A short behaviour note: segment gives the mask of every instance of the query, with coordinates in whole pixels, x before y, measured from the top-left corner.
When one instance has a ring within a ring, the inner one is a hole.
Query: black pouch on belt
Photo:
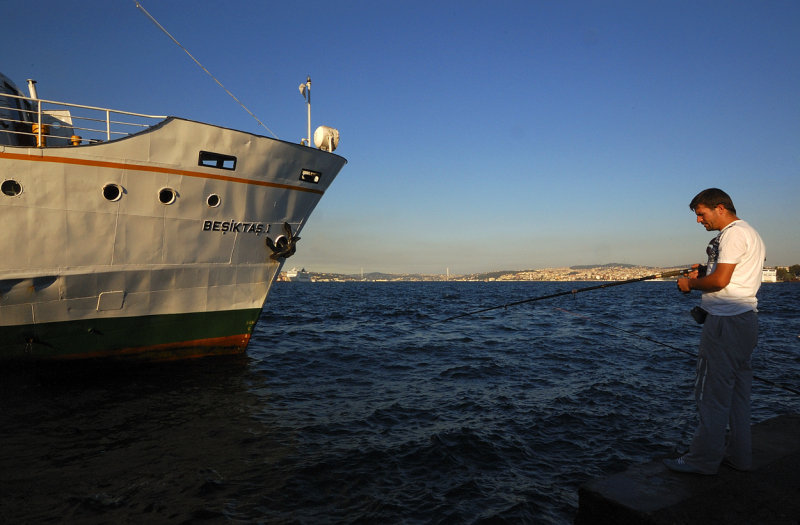
[[[695,306],[690,312],[695,321],[699,324],[703,324],[705,322],[708,312],[699,306]]]

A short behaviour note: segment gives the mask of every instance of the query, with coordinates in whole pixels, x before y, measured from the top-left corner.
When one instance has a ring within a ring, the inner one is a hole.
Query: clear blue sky
[[[711,234],[696,224],[687,204],[698,191],[715,185],[729,191],[741,216],[759,230],[767,245],[769,266],[800,263],[800,2],[793,1],[407,1],[403,2],[142,0],[143,6],[281,139],[298,142],[305,134],[305,103],[296,88],[311,74],[313,127],[327,123],[342,132],[338,152],[349,161],[308,222],[296,255],[286,263],[314,271],[456,273],[614,262],[669,266],[701,261]],[[128,0],[39,1],[36,8],[5,8],[1,40],[6,51],[1,71],[23,88],[26,78],[36,78],[41,98],[183,117],[269,135]]]

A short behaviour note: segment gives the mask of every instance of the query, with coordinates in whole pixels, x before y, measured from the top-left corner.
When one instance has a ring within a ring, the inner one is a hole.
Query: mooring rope
[[[275,138],[278,139],[278,136],[268,127],[229,90],[204,66],[179,42],[144,8],[138,0],[134,0],[136,7],[140,9],[153,23],[177,45],[207,74],[232,98],[265,129]]]
[[[694,353],[637,333],[585,315],[567,310],[563,308],[553,307],[554,309],[583,319],[636,337],[674,350],[695,358],[698,356]],[[769,385],[795,394],[800,395],[800,391],[793,388],[753,374],[753,379]]]

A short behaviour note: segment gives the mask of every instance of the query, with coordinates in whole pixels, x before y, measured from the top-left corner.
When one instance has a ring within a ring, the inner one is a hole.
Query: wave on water
[[[578,487],[586,481],[619,472],[632,465],[678,453],[688,445],[695,419],[692,395],[694,359],[669,347],[695,352],[700,331],[687,314],[698,298],[679,295],[671,283],[640,283],[468,316],[445,323],[435,322],[465,311],[563,290],[565,283],[447,283],[276,283],[246,356],[108,369],[71,364],[2,373],[0,484],[0,518],[7,522],[312,523],[370,522],[405,523],[571,523],[577,510]],[[760,294],[761,341],[753,360],[756,373],[798,388],[798,287],[766,284]],[[797,395],[754,383],[753,420],[799,410]]]

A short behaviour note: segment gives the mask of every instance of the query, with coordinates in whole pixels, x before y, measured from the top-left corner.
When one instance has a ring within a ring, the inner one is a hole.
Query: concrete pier
[[[670,472],[659,460],[645,464],[633,466],[626,471],[609,477],[588,482],[579,489],[579,508],[575,521],[577,525],[596,524],[711,524],[789,524],[796,525],[800,523],[800,415],[794,414],[776,417],[753,426],[753,471],[741,472],[722,465],[717,475],[711,476]]]

